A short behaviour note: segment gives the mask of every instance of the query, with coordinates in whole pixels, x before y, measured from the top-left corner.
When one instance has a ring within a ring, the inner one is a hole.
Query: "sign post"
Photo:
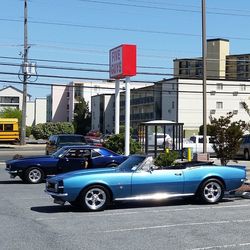
[[[119,107],[120,103],[120,80],[118,79],[116,79],[115,84],[115,134],[119,134],[120,115],[120,111]]]
[[[133,45],[124,44],[110,50],[109,61],[110,59],[110,78],[116,79],[115,103],[115,133],[117,134],[119,133],[119,129],[120,101],[119,85],[120,85],[119,79],[126,78],[126,86],[125,109],[125,155],[130,155],[130,150],[129,146],[130,142],[129,140],[130,136],[130,76],[136,75],[136,47],[137,46]]]

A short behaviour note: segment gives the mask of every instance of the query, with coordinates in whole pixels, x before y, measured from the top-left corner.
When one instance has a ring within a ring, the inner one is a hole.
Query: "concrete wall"
[[[35,124],[44,123],[46,123],[47,117],[47,99],[45,98],[36,98],[35,101]]]

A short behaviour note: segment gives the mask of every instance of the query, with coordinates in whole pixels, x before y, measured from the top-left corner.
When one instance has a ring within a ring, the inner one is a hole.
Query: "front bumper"
[[[46,190],[43,191],[48,194],[49,196],[50,194],[53,198],[56,197],[67,197],[68,195],[68,193],[58,193]]]
[[[5,170],[10,174],[10,178],[14,178],[19,175],[19,171],[17,170],[10,170],[6,168]]]

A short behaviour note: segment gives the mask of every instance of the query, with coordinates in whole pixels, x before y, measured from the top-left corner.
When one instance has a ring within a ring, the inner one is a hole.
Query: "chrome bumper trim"
[[[57,193],[45,190],[43,191],[49,195],[57,197],[64,197],[68,196],[68,193]]]
[[[6,169],[6,171],[10,174],[17,174],[19,172],[16,170],[11,170],[13,171]]]

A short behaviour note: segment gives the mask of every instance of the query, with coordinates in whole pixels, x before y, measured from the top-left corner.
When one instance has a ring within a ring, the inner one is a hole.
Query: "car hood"
[[[90,169],[78,170],[70,172],[59,174],[55,176],[50,178],[50,179],[52,178],[54,180],[61,180],[67,178],[75,177],[80,176],[93,175],[91,176],[97,175],[110,173],[114,173],[114,172],[118,171],[118,169],[113,167],[111,168],[102,168]]]
[[[43,161],[49,159],[47,160],[54,159],[54,157],[52,156],[31,156],[29,157],[23,157],[16,159],[7,160],[6,163],[13,163],[23,161],[41,161],[39,160]]]

